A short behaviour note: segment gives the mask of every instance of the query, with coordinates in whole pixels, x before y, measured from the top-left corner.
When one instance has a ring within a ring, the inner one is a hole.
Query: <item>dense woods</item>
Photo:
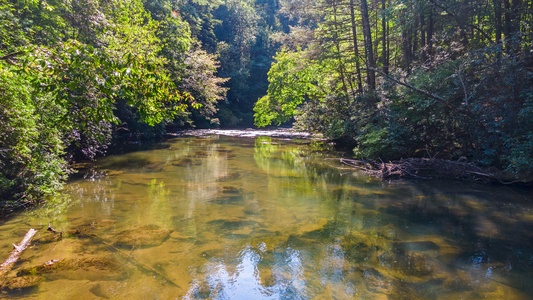
[[[162,137],[166,130],[193,127],[242,127],[290,124],[307,131],[314,131],[353,149],[357,157],[391,159],[406,157],[434,157],[448,159],[466,159],[480,165],[505,169],[520,178],[530,178],[533,174],[533,2],[504,0],[479,1],[305,0],[88,0],[0,0],[0,197],[4,210],[38,203],[58,190],[71,172],[73,162],[97,157],[121,143]]]
[[[458,1],[322,0],[318,1],[282,1],[282,11],[294,22],[268,74],[269,84],[267,95],[260,98],[255,107],[255,121],[258,126],[294,121],[297,127],[322,133],[327,137],[354,148],[355,157],[386,160],[413,157],[423,157],[467,161],[483,167],[495,167],[507,171],[518,180],[527,180],[533,173],[533,62],[532,31],[533,1]]]
[[[106,152],[112,142],[145,139],[163,135],[165,124],[174,123],[180,125],[190,124],[193,119],[215,122],[215,103],[224,98],[227,88],[222,85],[228,80],[217,75],[217,54],[206,51],[181,14],[177,3],[166,1],[59,1],[0,1],[0,106],[0,159],[0,196],[4,207],[23,206],[37,202],[59,189],[71,170],[70,163],[82,159],[91,159]]]

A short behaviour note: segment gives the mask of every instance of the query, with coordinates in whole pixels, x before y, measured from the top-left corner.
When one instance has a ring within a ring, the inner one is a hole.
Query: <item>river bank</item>
[[[392,161],[364,160],[359,160],[353,159],[350,152],[345,152],[343,157],[337,158],[343,165],[351,167],[356,171],[363,172],[368,175],[386,180],[408,179],[425,180],[452,180],[481,183],[486,184],[501,184],[506,185],[533,186],[533,179],[527,178],[522,178],[518,175],[491,167],[480,167],[464,159],[456,161],[432,158],[410,158]],[[168,138],[187,136],[206,137],[212,135],[219,135],[235,137],[255,138],[263,136],[286,139],[307,139],[319,141],[328,142],[322,135],[305,132],[297,131],[290,128],[279,128],[268,130],[249,129],[203,129],[187,130],[175,133],[166,134]]]

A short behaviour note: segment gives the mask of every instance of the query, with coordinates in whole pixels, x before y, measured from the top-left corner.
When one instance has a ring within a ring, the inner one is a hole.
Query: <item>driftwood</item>
[[[62,231],[58,231],[51,227],[51,226],[49,223],[47,230],[48,231],[53,233],[54,234],[59,235],[60,240],[61,239],[63,235],[63,232]]]
[[[487,183],[494,182],[499,182],[504,184],[519,183],[526,183],[528,182],[518,180],[512,181],[501,172],[493,170],[483,169],[465,161],[453,161],[431,158],[418,158],[402,159],[397,161],[385,162],[366,161],[341,158],[340,162],[351,167],[358,169],[372,176],[384,179],[399,179],[403,178],[420,179],[449,179]]]
[[[31,228],[26,234],[20,244],[17,245],[13,244],[14,248],[10,255],[6,261],[0,265],[0,280],[2,280],[5,276],[12,268],[13,266],[18,260],[23,251],[30,245],[32,239],[37,232],[37,230]]]

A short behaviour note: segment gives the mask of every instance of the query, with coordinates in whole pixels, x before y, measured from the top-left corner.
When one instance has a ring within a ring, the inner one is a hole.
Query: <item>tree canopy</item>
[[[0,2],[0,77],[0,125],[1,129],[0,152],[0,195],[4,206],[27,205],[41,200],[58,189],[70,172],[70,162],[81,159],[92,159],[105,152],[113,139],[128,138],[157,134],[156,130],[148,130],[149,126],[162,129],[166,123],[189,120],[193,112],[210,119],[214,114],[214,103],[224,98],[227,89],[222,86],[226,79],[217,77],[217,55],[204,52],[196,38],[192,37],[189,24],[182,18],[170,1],[143,2],[139,0],[101,1],[4,1]]]

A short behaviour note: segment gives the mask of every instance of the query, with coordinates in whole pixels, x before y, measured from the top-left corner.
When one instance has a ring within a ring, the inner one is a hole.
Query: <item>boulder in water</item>
[[[156,225],[147,225],[123,231],[118,233],[116,239],[114,243],[115,246],[128,248],[135,247],[145,248],[158,246],[168,239],[173,230],[162,228]]]

